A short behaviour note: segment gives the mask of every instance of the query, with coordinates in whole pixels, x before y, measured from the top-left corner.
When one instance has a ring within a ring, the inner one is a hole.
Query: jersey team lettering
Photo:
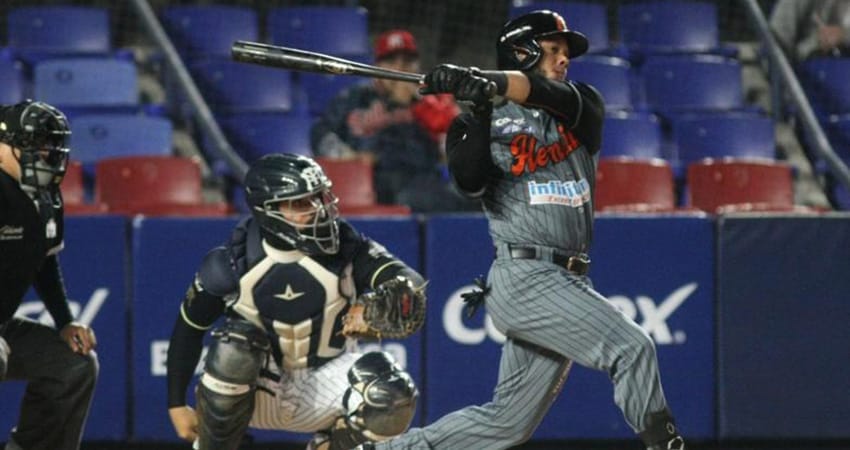
[[[532,181],[528,183],[528,188],[530,204],[534,205],[541,204],[554,204],[578,207],[590,201],[590,185],[584,178],[577,181],[567,181],[553,180],[546,183],[539,183]]]
[[[515,176],[520,176],[526,170],[531,174],[539,168],[544,167],[550,163],[558,163],[566,159],[580,144],[572,132],[566,132],[561,124],[557,128],[560,139],[552,144],[537,147],[538,141],[536,137],[525,133],[516,135],[512,140],[510,150],[514,158],[511,168],[511,173]]]

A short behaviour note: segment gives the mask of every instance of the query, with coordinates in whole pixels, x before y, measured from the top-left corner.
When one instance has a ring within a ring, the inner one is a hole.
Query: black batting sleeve
[[[422,286],[425,282],[424,278],[416,271],[390,253],[381,245],[362,235],[361,240],[355,252],[353,262],[353,274],[356,292],[361,293],[371,291],[380,284],[399,275],[403,276],[411,280],[415,286]]]
[[[36,276],[33,286],[53,319],[57,330],[61,330],[66,325],[72,321],[73,319],[67,300],[67,296],[57,255],[50,255],[45,260]]]
[[[530,84],[530,92],[524,106],[536,107],[546,110],[573,131],[580,142],[586,146],[591,153],[596,153],[601,145],[601,137],[602,125],[605,113],[604,104],[601,96],[596,89],[587,84],[574,81],[564,81],[550,80],[537,73],[526,73]]]
[[[446,148],[449,169],[455,183],[463,192],[472,197],[482,196],[489,177],[498,170],[492,160],[490,150],[490,125],[492,113],[492,107],[478,109],[471,113],[462,113],[454,119],[447,133],[446,142]]]
[[[181,303],[179,313],[171,335],[167,357],[168,408],[186,405],[186,392],[200,358],[203,338],[206,332],[224,312],[225,306],[224,296],[234,292],[238,289],[238,278],[233,271],[229,254],[224,247],[215,249],[208,253]]]

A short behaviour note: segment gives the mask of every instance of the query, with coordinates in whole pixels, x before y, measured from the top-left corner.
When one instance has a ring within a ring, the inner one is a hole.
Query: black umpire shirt
[[[56,254],[62,248],[63,238],[63,210],[58,189],[54,196],[56,203],[48,200],[39,202],[52,210],[52,215],[40,210],[35,201],[21,188],[19,182],[0,169],[0,324],[4,323],[12,317],[22,301],[29,287],[33,285],[54,320],[58,330],[72,320],[63,284]]]

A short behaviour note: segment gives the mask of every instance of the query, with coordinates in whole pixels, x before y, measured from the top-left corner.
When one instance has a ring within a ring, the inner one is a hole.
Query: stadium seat
[[[626,156],[642,159],[662,158],[662,133],[659,120],[655,115],[644,113],[615,112],[606,116],[603,128],[602,147],[600,155],[603,157]]]
[[[568,79],[584,82],[593,85],[602,95],[605,101],[606,110],[620,110],[631,109],[633,105],[631,91],[631,66],[629,62],[622,58],[598,55],[588,55],[570,62],[568,70]]]
[[[635,2],[620,4],[618,11],[619,34],[622,42],[632,54],[641,57],[648,54],[669,53],[717,53],[727,56],[736,56],[734,48],[720,46],[718,25],[717,8],[714,3],[689,1],[667,0],[665,1]]]
[[[645,88],[646,98],[649,107],[664,115],[693,111],[720,110],[732,111],[744,109],[741,67],[738,61],[715,55],[691,55],[689,56],[656,56],[647,59],[641,70]]]
[[[162,16],[163,24],[178,50],[185,58],[196,59],[207,57],[230,58],[230,50],[233,43],[238,40],[259,41],[259,29],[257,13],[252,9],[244,7],[224,5],[182,5],[166,7],[163,11]]]
[[[340,200],[339,205],[340,213],[347,216],[360,215],[409,215],[411,212],[410,208],[404,205],[388,205],[376,203],[376,194],[374,186],[372,165],[364,160],[354,159],[345,159],[323,158],[316,158],[317,163],[321,166],[333,183],[333,191]]]
[[[13,8],[7,16],[8,30],[8,45],[22,53],[38,53],[59,55],[86,54],[107,54],[112,50],[109,18],[107,10],[102,8],[75,6],[33,6]]]
[[[97,163],[95,178],[95,201],[107,204],[110,212],[124,214],[207,216],[223,216],[230,213],[229,205],[222,203],[204,203],[200,168],[196,161],[187,158],[164,156],[132,156],[126,157],[103,159]]]
[[[309,113],[315,117],[320,115],[324,112],[330,101],[344,89],[350,86],[360,83],[368,83],[371,82],[360,77],[342,75],[331,75],[311,73],[302,73],[298,76],[300,85],[307,97],[309,105]]]
[[[99,115],[83,115],[75,118],[71,123],[72,132],[71,139],[71,147],[73,151],[73,157],[84,164],[93,164],[104,158],[139,155],[170,155],[172,151],[172,123],[166,118],[119,114],[101,114]]]
[[[200,61],[189,65],[199,88],[214,111],[230,113],[251,112],[284,112],[292,110],[296,105],[293,99],[294,95],[290,72],[283,70],[222,60]],[[306,105],[302,106],[306,110]]]
[[[798,68],[801,83],[807,95],[811,99],[813,108],[821,115],[850,113],[850,69],[850,58],[818,58],[802,62]]]
[[[36,100],[44,101],[60,107],[103,109],[107,110],[112,109],[132,112],[139,105],[139,94],[137,82],[137,71],[134,62],[109,58],[61,58],[44,60],[34,66],[34,96]]]
[[[222,127],[233,147],[249,162],[253,161],[266,154],[284,152],[308,156],[312,156],[310,141],[311,120],[309,116],[296,114],[278,113],[269,114],[253,113],[231,115],[221,120]]]
[[[673,122],[673,128],[677,149],[677,159],[684,168],[691,163],[704,158],[716,158],[729,157],[755,159],[775,160],[776,152],[773,121],[769,117],[741,114],[727,114],[723,115],[700,115],[678,119]]]
[[[88,203],[86,199],[86,191],[82,164],[78,161],[72,160],[68,164],[65,176],[60,186],[64,204],[64,208],[66,215],[77,215],[98,214],[105,213],[107,209],[106,204],[96,203]]]
[[[594,209],[598,211],[637,212],[669,212],[675,210],[675,195],[673,175],[668,163],[660,159],[653,159],[641,160],[624,157],[616,158],[600,158],[597,170],[595,200]]]
[[[546,9],[559,13],[567,21],[568,28],[578,31],[587,36],[589,45],[588,53],[595,53],[603,52],[609,49],[610,43],[606,5],[587,2],[578,2],[562,0],[533,0],[521,2],[513,2],[509,11],[509,17],[514,18],[535,10]]]
[[[745,211],[794,211],[792,171],[789,165],[779,162],[757,161],[740,161],[732,159],[705,160],[688,165],[687,177],[690,205],[709,213],[719,213]]]
[[[20,102],[26,98],[25,90],[26,88],[26,83],[24,75],[19,64],[13,61],[8,61],[4,59],[0,59],[0,104],[12,104]]]
[[[267,29],[272,44],[318,52],[348,58],[355,55],[367,55],[371,54],[367,24],[367,10],[361,7],[309,6],[273,7],[268,14]]]

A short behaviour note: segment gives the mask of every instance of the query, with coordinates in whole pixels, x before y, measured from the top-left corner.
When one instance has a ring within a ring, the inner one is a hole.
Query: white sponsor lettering
[[[642,319],[640,326],[650,334],[658,345],[683,344],[687,337],[685,331],[678,330],[672,333],[667,323],[668,318],[677,310],[698,287],[696,281],[680,287],[667,296],[662,302],[658,303],[648,296],[638,296],[633,300],[624,296],[613,296],[608,299],[626,315],[637,322],[639,312]]]
[[[612,296],[608,300],[631,319],[637,321],[640,314],[641,320],[638,324],[647,331],[658,345],[667,345],[682,344],[686,342],[687,336],[683,330],[671,331],[668,325],[667,321],[672,315],[699,286],[695,281],[684,285],[675,290],[659,303],[647,296],[638,295],[634,300],[624,296]],[[460,344],[467,345],[477,345],[483,342],[487,337],[500,344],[505,341],[505,336],[495,328],[489,315],[485,315],[484,327],[470,327],[463,323],[464,304],[461,294],[477,287],[473,285],[466,285],[458,289],[451,294],[443,310],[443,322],[444,328],[449,338]]]
[[[167,373],[167,354],[169,346],[169,340],[157,340],[151,342],[150,350],[151,360],[151,364],[150,368],[152,376],[165,376]],[[197,375],[203,373],[204,363],[208,349],[209,348],[205,346],[202,351],[201,356],[194,372]]]
[[[505,336],[495,328],[489,315],[485,316],[484,324],[483,328],[477,328],[469,327],[463,323],[464,303],[461,294],[478,288],[472,284],[463,286],[452,293],[447,301],[443,311],[443,322],[445,331],[451,339],[463,345],[479,345],[487,337],[500,344],[506,340]]]
[[[76,317],[76,321],[88,326],[90,326],[94,320],[109,294],[109,288],[95,288],[84,308],[82,308],[80,303],[70,299],[68,300],[69,308],[73,317]],[[52,317],[45,307],[42,301],[28,301],[21,304],[15,314],[17,316],[32,319],[46,326],[54,326],[54,322]]]

